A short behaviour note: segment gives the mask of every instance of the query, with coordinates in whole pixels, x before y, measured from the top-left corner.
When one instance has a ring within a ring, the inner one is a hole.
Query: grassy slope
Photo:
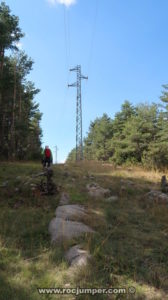
[[[41,295],[37,294],[37,287],[63,287],[67,284],[72,287],[78,286],[83,287],[123,287],[136,286],[137,292],[135,296],[96,296],[96,299],[168,299],[165,292],[168,288],[168,264],[167,260],[168,252],[168,207],[156,205],[152,207],[147,206],[144,199],[144,194],[151,189],[158,189],[161,174],[144,171],[140,169],[115,169],[111,166],[94,163],[54,167],[55,171],[55,181],[62,186],[62,190],[68,192],[71,197],[71,203],[79,203],[89,208],[89,216],[83,221],[98,232],[93,236],[86,235],[82,238],[54,247],[50,246],[50,238],[48,234],[48,225],[53,216],[59,201],[59,196],[42,197],[35,191],[31,191],[28,186],[23,185],[31,175],[37,173],[41,170],[41,166],[36,164],[11,164],[2,163],[0,170],[0,184],[5,181],[9,182],[7,188],[0,188],[0,300],[10,299],[14,300],[63,299],[76,299],[72,296]],[[84,269],[76,274],[70,272],[64,258],[64,252],[77,242],[82,242],[84,248],[89,250],[93,257],[92,262]],[[86,183],[95,181],[102,186],[111,189],[113,195],[118,195],[120,200],[112,204],[107,203],[102,199],[96,200],[89,197],[86,191]],[[121,179],[128,179],[134,182],[134,186],[121,183]],[[92,299],[89,295],[77,296],[77,299]],[[94,175],[96,179],[92,180],[87,178],[88,173]],[[64,176],[65,169],[69,171],[71,176]],[[120,187],[124,185],[125,191]],[[19,187],[19,191],[14,190]]]

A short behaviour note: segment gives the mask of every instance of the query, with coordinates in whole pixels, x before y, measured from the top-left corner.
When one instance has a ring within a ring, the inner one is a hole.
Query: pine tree
[[[84,142],[84,150],[85,158],[88,159],[102,160],[104,161],[108,160],[111,155],[111,150],[109,141],[112,138],[113,132],[112,120],[109,118],[107,114],[104,114],[101,118],[97,118],[94,122],[92,122],[90,126],[88,135]]]
[[[17,42],[24,36],[19,26],[19,20],[17,16],[12,15],[8,6],[3,2],[0,5],[0,156],[9,159],[21,159],[34,158],[41,154],[41,138],[42,134],[40,126],[40,122],[42,114],[39,111],[39,105],[34,102],[34,98],[38,93],[40,89],[36,89],[33,83],[27,81],[27,76],[32,69],[33,63],[32,59],[27,56],[25,52],[17,50]],[[5,54],[5,50],[10,50],[11,55],[6,56]]]
[[[156,168],[163,169],[168,167],[168,85],[163,85],[164,91],[163,89],[162,94],[160,98],[161,102],[162,102],[160,106],[161,109],[158,116],[157,127],[158,129],[155,138],[151,144],[148,153],[146,154],[147,160],[147,164],[152,166]]]
[[[128,157],[128,153],[126,152],[125,151],[125,146],[124,139],[126,138],[126,134],[124,131],[125,126],[128,121],[134,116],[136,115],[136,111],[134,106],[127,100],[126,100],[122,106],[121,108],[121,112],[120,112],[116,114],[113,122],[113,126],[114,134],[111,140],[111,146],[113,154],[113,155],[111,158],[112,161],[118,164],[121,164],[126,161]]]

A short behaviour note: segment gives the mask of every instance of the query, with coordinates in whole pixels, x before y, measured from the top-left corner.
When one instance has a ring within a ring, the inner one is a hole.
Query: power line
[[[88,60],[88,64],[87,68],[88,70],[87,72],[89,77],[90,77],[90,73],[91,65],[93,54],[94,42],[96,34],[97,19],[98,17],[99,4],[99,0],[94,0],[96,1],[95,6],[95,14],[93,19],[94,19],[93,23],[93,27],[91,37],[90,47],[89,51]],[[86,96],[86,86],[83,93],[83,97]]]
[[[84,79],[88,79],[88,77],[82,75],[81,72],[81,67],[82,66],[78,65],[74,68],[69,70],[71,71],[75,71],[77,74],[77,80],[76,82],[72,84],[68,84],[68,87],[77,87],[77,92],[76,111],[76,161],[84,160],[83,159],[83,145],[82,126],[82,109],[81,84],[81,80]]]
[[[91,39],[90,50],[88,61],[88,75],[90,71],[91,62],[93,54],[94,39],[95,39],[96,32],[96,28],[97,22],[98,12],[99,0],[96,0],[95,14],[94,18],[93,27]]]
[[[63,4],[64,10],[64,32],[65,44],[65,48],[66,60],[66,64],[67,68],[66,69],[70,68],[69,67],[68,52],[68,46],[67,31],[67,27],[66,14],[66,10],[64,5]]]
[[[70,59],[70,30],[68,9],[66,9],[65,5],[63,5],[64,17],[64,32],[65,48],[65,65],[67,76],[66,75],[67,84],[66,82],[66,87],[63,98],[63,102],[61,111],[60,116],[61,120],[62,119],[64,114],[65,114],[66,103],[67,97],[67,92],[68,90],[67,85],[69,81],[70,72],[69,71],[70,63],[69,65]],[[68,69],[68,73],[67,71]]]
[[[81,66],[79,65],[74,68],[75,69],[70,69],[70,71],[76,71],[77,73],[77,82],[71,85],[68,85],[68,87],[77,87],[77,93],[76,112],[76,160],[80,160],[83,159],[83,148],[82,127],[82,110],[81,89],[81,79],[88,79],[88,77],[85,77],[81,75]],[[68,12],[64,5],[64,26],[65,42],[66,52],[65,50],[66,58],[66,63],[67,69],[69,69],[70,53],[70,24]],[[91,63],[93,54],[94,38],[95,40],[96,29],[98,10],[98,8],[99,0],[96,0],[95,14],[93,24],[93,30],[91,35],[91,39],[89,55],[88,60],[88,74],[90,71]],[[67,88],[65,91],[64,102],[66,101],[67,93]],[[69,76],[70,72],[68,72],[67,77],[67,83],[69,80]],[[65,109],[63,104],[63,113],[65,113]],[[84,94],[86,94],[86,88],[85,86]]]
[[[65,6],[64,4],[63,7],[63,16],[64,34],[65,52],[65,70],[66,76],[65,74],[66,80],[66,88],[65,88],[63,97],[62,104],[59,115],[58,122],[58,123],[62,120],[64,115],[66,111],[67,103],[67,95],[68,89],[67,85],[69,81],[70,72],[69,71],[70,53],[70,33],[69,16],[68,11]],[[68,69],[68,73],[67,71]]]
[[[71,46],[71,41],[70,26],[70,12],[71,11],[67,10],[67,34],[68,48],[68,60],[70,64],[70,60]]]
[[[64,31],[65,45],[66,51],[65,49],[66,59],[66,70],[69,70],[70,53],[70,26],[68,10],[65,8],[65,4],[64,7]],[[68,71],[67,78],[67,83],[69,79],[69,73]]]

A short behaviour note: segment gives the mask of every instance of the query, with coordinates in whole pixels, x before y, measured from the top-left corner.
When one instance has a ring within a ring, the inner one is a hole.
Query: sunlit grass
[[[85,235],[80,238],[61,245],[51,246],[48,230],[49,221],[53,218],[59,202],[59,195],[47,197],[31,191],[29,187],[22,184],[34,174],[41,172],[41,165],[34,163],[2,163],[0,170],[0,184],[8,180],[7,188],[0,188],[0,299],[24,300],[53,299],[60,299],[59,295],[46,295],[40,296],[37,291],[38,287],[44,288],[65,287],[68,283],[68,287],[124,287],[135,286],[137,291],[135,296],[130,295],[122,296],[122,299],[165,299],[168,286],[167,274],[168,268],[167,259],[168,253],[167,249],[168,227],[168,207],[156,205],[151,207],[146,207],[144,194],[151,189],[159,189],[161,173],[157,172],[146,171],[139,168],[118,168],[112,165],[92,162],[83,162],[79,164],[54,166],[54,177],[55,183],[61,185],[61,190],[70,193],[70,203],[84,205],[88,210],[89,214],[82,220],[97,232],[93,235]],[[65,260],[64,255],[71,245],[75,245],[77,243],[82,243],[84,249],[89,250],[92,256],[92,260],[87,267],[77,272],[72,271],[68,266]],[[112,195],[117,195],[119,200],[113,203],[108,203],[103,199],[95,199],[88,196],[86,185],[90,182],[96,182],[105,188],[110,188]],[[120,299],[120,296],[107,297],[99,294],[96,299]],[[91,299],[91,295],[80,295],[76,299]],[[75,299],[71,294],[66,297],[61,297],[61,299]],[[127,180],[133,181],[133,185],[126,184]],[[63,175],[65,171],[69,172],[68,176]],[[15,206],[16,202],[20,205]]]

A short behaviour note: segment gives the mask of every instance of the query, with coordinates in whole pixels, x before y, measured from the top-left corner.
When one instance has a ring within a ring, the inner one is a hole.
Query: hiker
[[[42,161],[43,167],[50,167],[50,165],[52,162],[52,153],[49,147],[50,146],[45,146],[44,155],[44,157]]]

